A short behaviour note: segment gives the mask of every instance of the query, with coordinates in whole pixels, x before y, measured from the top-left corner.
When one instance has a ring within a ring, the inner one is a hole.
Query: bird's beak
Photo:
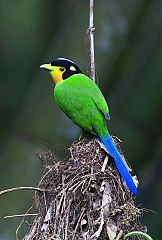
[[[51,71],[53,70],[53,66],[52,68],[51,63],[47,64],[43,64],[39,67],[46,70]]]

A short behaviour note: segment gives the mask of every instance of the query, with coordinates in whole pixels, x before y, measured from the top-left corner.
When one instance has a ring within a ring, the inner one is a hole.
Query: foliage
[[[133,236],[140,236],[147,240],[153,240],[149,235],[143,232],[135,231],[133,232],[131,232],[127,234],[124,236],[124,240],[125,240],[130,237]]]

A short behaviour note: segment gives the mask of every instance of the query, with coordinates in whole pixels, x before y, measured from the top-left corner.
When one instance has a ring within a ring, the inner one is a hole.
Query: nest
[[[132,194],[129,190],[120,176],[113,161],[99,141],[91,136],[87,135],[80,141],[75,142],[69,147],[70,156],[67,162],[56,162],[54,153],[50,150],[44,149],[38,151],[38,158],[42,160],[43,164],[46,168],[46,172],[41,180],[39,187],[45,190],[43,193],[35,192],[35,202],[37,210],[37,215],[33,220],[33,222],[24,239],[27,240],[77,240],[105,240],[122,239],[123,235],[133,230],[147,231],[140,223],[142,213],[142,209],[135,206],[134,198]],[[119,142],[114,137],[117,146],[119,149]],[[138,239],[136,236],[129,239]]]

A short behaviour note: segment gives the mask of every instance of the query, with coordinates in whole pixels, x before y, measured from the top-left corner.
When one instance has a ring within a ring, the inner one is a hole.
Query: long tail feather
[[[100,138],[103,143],[110,154],[114,159],[116,166],[119,172],[125,181],[127,185],[133,193],[135,196],[138,193],[137,188],[133,180],[131,175],[128,170],[126,165],[125,164],[123,159],[116,147],[112,139],[111,138],[110,134],[109,134],[105,137],[100,136]]]

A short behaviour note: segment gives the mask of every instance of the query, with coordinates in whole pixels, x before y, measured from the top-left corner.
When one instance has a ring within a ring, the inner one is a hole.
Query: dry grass
[[[46,169],[46,172],[39,185],[40,188],[45,189],[45,193],[37,192],[35,195],[35,202],[37,209],[37,215],[34,219],[32,225],[24,239],[27,240],[51,240],[66,240],[113,239],[113,236],[123,235],[133,230],[141,230],[145,231],[140,222],[142,210],[135,206],[134,198],[125,184],[119,175],[113,161],[104,150],[98,141],[90,136],[86,136],[80,141],[74,142],[69,149],[70,155],[68,162],[55,162],[55,156],[51,150],[43,149],[38,151],[38,158],[41,159]],[[131,239],[139,239],[135,237]]]

